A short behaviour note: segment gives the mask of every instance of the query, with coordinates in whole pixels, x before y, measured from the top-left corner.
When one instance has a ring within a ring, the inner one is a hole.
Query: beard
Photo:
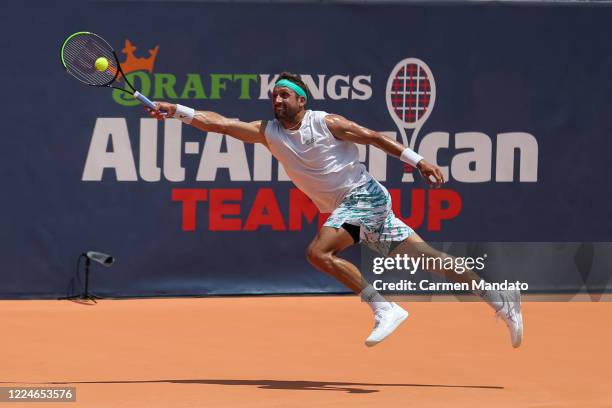
[[[281,109],[277,110],[278,109],[274,109],[274,115],[277,120],[287,121],[290,122],[294,121],[296,116],[298,112],[298,110],[293,111],[287,107],[281,107]]]

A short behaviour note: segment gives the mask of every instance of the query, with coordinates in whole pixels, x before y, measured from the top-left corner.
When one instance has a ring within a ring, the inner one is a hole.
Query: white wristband
[[[402,153],[400,157],[400,160],[404,162],[409,164],[414,167],[422,160],[423,160],[423,156],[420,155],[409,148],[406,148]]]
[[[192,124],[191,123],[195,114],[195,110],[192,108],[178,104],[177,103],[176,111],[173,117],[176,119],[180,120],[184,123],[188,124]]]

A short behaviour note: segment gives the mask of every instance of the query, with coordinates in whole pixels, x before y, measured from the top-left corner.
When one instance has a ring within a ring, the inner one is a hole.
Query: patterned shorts
[[[375,180],[371,180],[365,184],[350,191],[340,204],[332,213],[323,226],[339,228],[345,223],[360,227],[360,240],[372,249],[384,255],[388,255],[392,242],[401,242],[414,233],[412,229],[394,215],[392,211],[391,198],[387,189]]]

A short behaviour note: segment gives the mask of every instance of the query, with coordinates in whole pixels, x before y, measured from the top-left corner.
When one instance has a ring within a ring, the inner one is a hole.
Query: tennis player
[[[353,264],[338,256],[341,251],[360,241],[374,248],[384,255],[407,254],[411,256],[448,257],[429,246],[408,226],[393,214],[389,192],[368,173],[364,165],[359,162],[357,144],[372,145],[416,168],[431,187],[439,187],[444,181],[441,170],[410,149],[380,133],[368,129],[341,116],[320,111],[307,110],[308,89],[299,75],[283,72],[273,88],[272,105],[275,119],[248,123],[226,118],[214,112],[198,111],[186,106],[156,101],[156,110],[145,108],[156,119],[175,118],[199,129],[228,135],[247,143],[262,143],[283,166],[293,183],[313,201],[321,212],[332,214],[307,248],[307,259],[316,268],[331,275],[360,296],[371,308],[375,317],[375,327],[365,342],[368,347],[378,344],[394,331],[408,316],[408,312],[396,304],[388,301],[363,279],[359,269]],[[521,345],[523,327],[519,291],[477,290],[476,294],[482,297],[504,321],[509,329],[513,347]],[[472,271],[436,270],[429,270],[457,282],[477,282],[481,279]]]

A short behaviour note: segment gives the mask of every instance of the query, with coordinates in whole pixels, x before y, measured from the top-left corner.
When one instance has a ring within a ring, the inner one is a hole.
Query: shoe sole
[[[518,336],[517,342],[515,342],[511,345],[515,348],[516,348],[520,347],[522,343],[523,333],[523,328],[522,317],[519,331]]]
[[[380,340],[378,341],[366,341],[365,344],[368,347],[372,347],[378,344],[384,340],[396,330],[398,326],[405,321],[409,316],[409,314],[407,311],[403,311],[406,313],[394,320],[393,324],[387,335]]]
[[[514,348],[518,348],[522,344],[523,334],[523,319],[522,312],[521,299],[521,295],[519,291],[518,296],[518,307],[520,312],[519,315],[519,330],[517,338],[517,342],[513,342],[512,345]]]

